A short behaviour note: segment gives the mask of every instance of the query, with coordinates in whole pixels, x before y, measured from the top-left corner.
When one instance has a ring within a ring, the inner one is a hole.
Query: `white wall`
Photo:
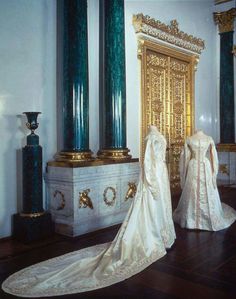
[[[52,159],[57,150],[56,123],[56,0],[0,0],[0,132],[0,137],[2,141],[0,149],[0,238],[11,234],[11,215],[21,210],[21,147],[25,145],[25,137],[28,133],[24,124],[26,119],[20,115],[24,111],[41,111],[43,115],[39,116],[40,127],[37,131],[40,137],[40,142],[43,147],[44,155],[43,162],[45,167],[47,161]],[[137,57],[137,45],[136,38],[132,24],[132,15],[141,12],[168,24],[172,19],[177,19],[181,30],[205,40],[206,48],[201,55],[196,76],[196,126],[202,128],[216,139],[218,138],[217,87],[217,81],[218,75],[215,55],[217,48],[217,33],[212,14],[215,9],[212,0],[190,0],[186,1],[174,0],[167,0],[139,1],[125,0],[126,33],[126,66],[127,88],[127,145],[131,150],[133,157],[139,157],[140,109],[140,69]],[[99,148],[98,75],[98,53],[99,29],[98,22],[99,0],[88,0],[89,57],[90,95],[90,148],[96,153]]]
[[[96,157],[97,152],[99,149],[99,61],[98,57],[99,49],[99,0],[88,0],[88,46],[89,68],[89,120],[90,118],[89,127],[89,138],[90,148],[93,152]]]
[[[26,117],[21,115],[23,111],[41,111],[42,115],[39,118],[39,128],[37,131],[40,137],[40,143],[43,147],[44,163],[53,157],[56,151],[56,58],[55,54],[56,50],[56,0],[7,0],[9,1],[0,0],[0,100],[0,137],[1,141],[0,150],[0,238],[11,234],[11,215],[20,210],[21,192],[21,147],[25,145],[25,137],[29,132],[25,127]]]

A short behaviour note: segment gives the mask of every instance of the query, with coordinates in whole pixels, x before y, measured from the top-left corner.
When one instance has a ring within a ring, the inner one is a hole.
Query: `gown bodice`
[[[187,145],[191,154],[190,159],[194,159],[200,162],[202,162],[205,160],[209,147],[211,143],[211,139],[208,137],[207,137],[203,139],[190,137],[190,138],[187,139]]]

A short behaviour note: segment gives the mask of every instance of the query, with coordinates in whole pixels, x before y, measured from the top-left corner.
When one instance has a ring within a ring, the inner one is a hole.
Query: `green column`
[[[128,154],[129,150],[126,146],[126,84],[125,49],[125,34],[124,11],[124,0],[111,0],[113,1],[100,0],[100,150],[98,153],[98,157],[104,159],[129,159],[132,157]]]
[[[63,0],[63,35],[62,39],[63,55],[63,95],[62,120],[63,150],[55,156],[57,161],[69,161],[74,162],[92,160],[92,153],[89,148],[89,96],[88,63],[87,11],[87,0]]]
[[[233,32],[225,32],[220,34],[220,143],[235,143],[235,126],[234,122],[235,118],[234,107],[234,65],[232,49],[233,49]]]
[[[220,12],[214,13],[214,19],[219,28],[220,38],[220,142],[222,145],[227,144],[231,144],[235,143],[235,124],[234,101],[234,71],[233,48],[233,39],[234,23],[234,19],[236,15],[236,8],[229,9],[231,10]]]

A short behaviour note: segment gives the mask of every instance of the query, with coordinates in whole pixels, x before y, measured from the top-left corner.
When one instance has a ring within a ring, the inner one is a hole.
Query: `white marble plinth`
[[[221,186],[232,186],[236,185],[236,152],[224,151],[226,152],[221,151],[219,153],[218,151],[219,166],[219,170],[217,178],[217,184]]]
[[[130,163],[112,164],[96,166],[76,167],[77,168],[66,167],[48,166],[45,178],[47,189],[47,200],[55,225],[56,232],[68,236],[77,236],[117,224],[123,221],[131,202],[133,198],[126,199],[126,195],[129,188],[128,182],[138,184],[140,169],[139,161]],[[90,207],[83,203],[84,194],[86,199],[90,200]]]

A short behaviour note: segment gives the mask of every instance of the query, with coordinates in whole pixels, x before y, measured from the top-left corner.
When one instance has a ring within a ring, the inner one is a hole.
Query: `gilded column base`
[[[34,218],[39,217],[45,214],[45,211],[41,212],[37,212],[33,213],[34,212],[30,213],[22,213],[24,212],[20,213],[21,218],[22,217],[27,217]]]
[[[128,154],[130,150],[126,148],[127,149],[103,149],[98,151],[97,156],[99,159],[103,160],[103,159],[120,160],[129,160],[133,157],[129,154]]]
[[[93,155],[93,152],[89,150],[90,151],[73,152],[74,151],[69,152],[63,151],[60,152],[55,155],[55,160],[59,162],[67,162],[71,163],[82,162],[93,161],[95,158],[91,155]]]

